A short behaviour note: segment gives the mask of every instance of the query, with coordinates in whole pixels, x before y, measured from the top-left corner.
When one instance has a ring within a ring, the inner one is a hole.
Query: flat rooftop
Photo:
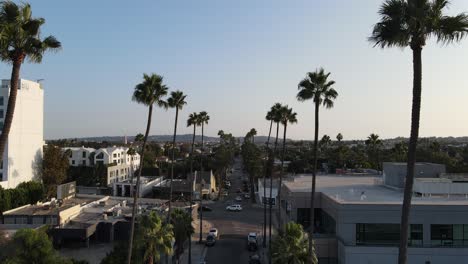
[[[55,215],[62,211],[70,208],[76,205],[82,204],[87,204],[97,200],[100,198],[79,198],[75,197],[68,199],[64,200],[62,206],[58,207],[58,205],[55,207],[51,207],[47,205],[47,203],[23,206],[21,207],[4,212],[4,215]]]
[[[317,175],[316,184],[316,192],[321,193],[341,204],[397,204],[401,205],[403,200],[403,191],[393,187],[389,187],[382,184],[382,177],[378,176],[359,176],[337,175]],[[428,197],[423,197],[413,196],[412,200],[412,204],[421,205],[468,205],[468,199],[464,195],[434,196]],[[284,181],[284,185],[292,192],[301,193],[311,193],[312,175],[301,175],[294,177],[294,180],[288,180]]]

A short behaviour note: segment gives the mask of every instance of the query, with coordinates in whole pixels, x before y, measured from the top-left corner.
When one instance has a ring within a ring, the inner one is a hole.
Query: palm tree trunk
[[[422,60],[421,56],[422,50],[421,46],[413,48],[413,52],[413,97],[412,106],[411,127],[411,131],[408,152],[407,175],[404,190],[404,195],[401,218],[400,242],[398,264],[407,264],[407,247],[409,224],[409,218],[413,189],[416,149],[419,131],[421,101],[422,85]]]
[[[176,106],[176,114],[175,118],[174,131],[172,145],[172,153],[171,168],[170,187],[169,205],[168,218],[167,216],[168,221],[166,222],[170,223],[172,208],[173,188],[172,183],[173,185],[174,171],[175,153],[176,135],[177,131],[178,115],[178,110],[179,110]]]
[[[266,175],[268,172],[268,171],[267,167],[268,163],[267,159],[264,164],[264,168],[265,170],[263,178],[263,191],[264,191],[263,195],[263,199],[265,200],[263,205],[264,209],[264,213],[263,230],[263,239],[262,244],[263,248],[266,248],[266,238],[265,240],[266,235],[267,213],[266,194]],[[266,144],[267,152],[268,156],[269,154],[269,144],[271,133],[273,121],[272,119],[270,122],[270,125],[269,132]]]
[[[190,216],[191,222],[193,221],[192,218],[192,210],[193,188],[193,157],[195,140],[196,128],[196,124],[194,124],[193,131],[192,146],[190,156],[190,185],[191,183],[190,192],[191,192],[190,197]],[[189,254],[188,260],[188,264],[191,264],[192,253],[191,252],[191,235],[190,234],[189,239],[188,256]]]
[[[312,185],[310,205],[310,215],[309,238],[309,257],[312,262],[313,256],[313,244],[312,242],[313,238],[312,236],[314,231],[315,223],[314,205],[315,197],[316,182],[317,164],[318,139],[319,127],[319,106],[320,106],[319,102],[315,102],[315,124],[314,147],[313,152],[314,158],[312,178]]]
[[[10,82],[10,90],[5,118],[4,124],[2,130],[0,137],[0,157],[3,157],[3,155],[11,127],[13,119],[16,102],[17,95],[19,83],[19,78],[21,66],[23,59],[20,59],[13,62],[13,64]]]
[[[140,166],[138,170],[136,185],[135,191],[133,194],[133,199],[134,197],[133,203],[132,214],[130,234],[130,239],[128,249],[128,253],[127,264],[131,264],[132,249],[133,245],[133,241],[135,225],[136,212],[137,208],[140,184],[141,175],[143,166],[144,156],[145,149],[151,125],[151,118],[152,116],[153,104],[149,105],[148,115],[147,126],[143,142],[141,153]]]
[[[203,164],[204,146],[204,122],[202,122],[202,137],[201,142],[202,140],[201,151],[201,169],[202,173],[200,175],[200,209],[200,215],[199,232],[200,230],[199,237],[199,242],[202,243],[203,239],[202,234],[203,228],[202,223],[203,225],[203,208],[202,210],[203,204],[203,192],[202,194],[203,188],[203,183],[202,174],[204,170]]]
[[[273,153],[271,154],[270,167],[271,165],[270,172],[270,182],[269,201],[269,263],[271,264],[271,246],[272,238],[271,240],[272,230],[272,200],[273,176],[273,167],[275,159],[275,155],[277,147],[278,138],[279,130],[279,122],[277,122],[276,135],[276,136]]]
[[[288,123],[284,124],[283,141],[282,151],[281,160],[281,168],[279,181],[278,194],[278,218],[279,228],[282,228],[281,207],[281,192],[282,180],[282,176],[284,172],[283,165],[284,167],[284,160],[286,144],[286,138],[287,124]]]

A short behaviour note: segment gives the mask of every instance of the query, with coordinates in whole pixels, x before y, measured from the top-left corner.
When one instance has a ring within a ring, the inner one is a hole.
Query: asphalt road
[[[229,191],[229,196],[209,206],[213,209],[213,211],[204,213],[203,218],[213,223],[214,227],[218,228],[219,238],[213,247],[208,248],[206,258],[207,264],[237,264],[248,263],[250,255],[256,254],[247,250],[247,236],[249,232],[256,232],[259,237],[259,247],[261,247],[261,237],[263,217],[263,209],[258,206],[253,206],[250,201],[245,199],[240,203],[244,209],[240,212],[234,212],[226,211],[226,206],[238,196],[236,192],[242,185],[241,177],[243,177],[241,166],[241,162],[237,161],[234,166],[234,171],[230,178],[232,186]]]

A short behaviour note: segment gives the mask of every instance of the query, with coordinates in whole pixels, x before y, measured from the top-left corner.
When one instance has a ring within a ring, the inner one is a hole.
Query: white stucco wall
[[[39,83],[21,79],[20,82],[13,121],[5,151],[3,156],[2,187],[9,188],[15,188],[19,183],[31,180],[37,176],[37,171],[42,161],[42,148],[44,144],[43,135],[43,119],[44,97],[44,92]],[[3,123],[9,96],[9,80],[2,80],[2,85],[0,88],[0,96],[3,97],[3,106],[0,106],[0,110],[3,109],[4,114],[0,121]]]

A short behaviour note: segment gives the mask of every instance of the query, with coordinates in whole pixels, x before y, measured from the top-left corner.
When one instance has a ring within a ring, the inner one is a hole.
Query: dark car
[[[212,210],[213,209],[207,206],[202,206],[202,210],[205,212],[206,211],[207,212],[211,212]],[[200,207],[199,206],[197,210],[200,211]]]
[[[249,264],[258,264],[262,263],[260,261],[260,256],[256,254],[251,256],[250,256],[249,260]]]
[[[215,242],[216,244],[216,240],[214,236],[215,235],[211,235],[211,234],[207,236],[205,244],[207,246],[214,246]]]
[[[247,249],[248,247],[248,251],[257,251],[258,247],[257,242],[256,240],[249,240],[248,242]]]

